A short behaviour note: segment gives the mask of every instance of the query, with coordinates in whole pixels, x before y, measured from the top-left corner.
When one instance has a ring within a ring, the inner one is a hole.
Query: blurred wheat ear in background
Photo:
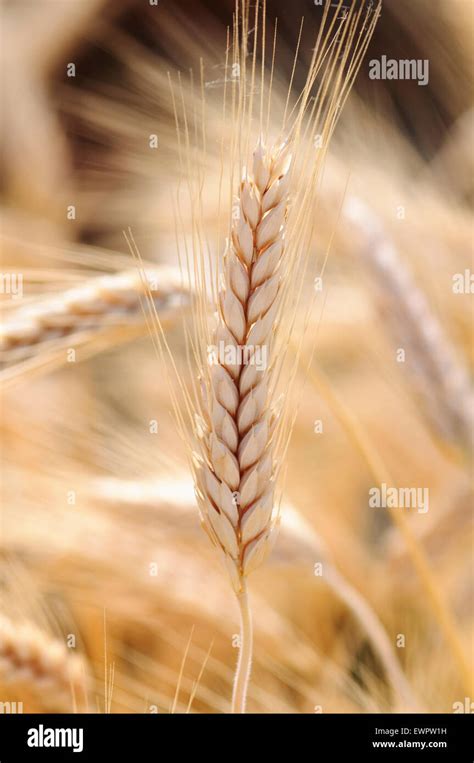
[[[85,668],[80,658],[73,654],[69,654],[62,642],[51,638],[29,624],[16,624],[2,617],[0,621],[0,683],[8,688],[13,686],[36,694],[43,697],[43,702],[53,710],[66,712],[71,711],[80,712],[88,708],[87,682]]]
[[[42,369],[41,360],[45,360],[45,366],[51,368],[55,361],[60,365],[66,361],[68,349],[87,346],[87,354],[91,353],[95,345],[104,346],[111,342],[129,340],[141,332],[145,322],[143,312],[146,308],[145,291],[141,275],[135,271],[127,271],[110,275],[96,277],[62,293],[33,300],[31,304],[11,310],[0,328],[0,380],[5,388],[26,373],[31,374]],[[153,295],[153,307],[159,314],[164,325],[179,319],[189,302],[189,290],[184,290],[179,270],[163,266],[146,269],[146,282]]]

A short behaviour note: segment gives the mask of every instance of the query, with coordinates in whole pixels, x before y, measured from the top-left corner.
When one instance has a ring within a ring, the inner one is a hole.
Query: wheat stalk
[[[232,701],[232,712],[244,713],[252,658],[252,624],[247,591],[247,576],[262,564],[275,540],[278,520],[274,493],[291,432],[290,391],[296,375],[295,367],[287,374],[284,363],[295,321],[297,305],[306,280],[319,173],[333,131],[379,15],[380,6],[354,5],[338,24],[338,9],[332,16],[326,3],[303,89],[291,108],[292,75],[278,137],[268,140],[273,67],[268,86],[267,126],[265,130],[264,95],[265,3],[262,14],[262,62],[259,80],[260,93],[259,136],[250,169],[244,168],[253,134],[253,104],[257,73],[257,48],[260,28],[259,3],[255,5],[252,64],[247,72],[249,52],[249,2],[243,0],[234,14],[233,46],[227,38],[226,69],[230,49],[240,77],[232,86],[228,149],[223,135],[221,146],[221,167],[224,175],[224,157],[232,194],[236,172],[241,177],[223,262],[214,268],[204,222],[204,176],[206,165],[205,102],[193,105],[188,115],[180,77],[175,90],[170,79],[181,165],[191,219],[191,254],[184,240],[185,259],[189,283],[196,286],[197,299],[193,302],[194,334],[188,337],[189,356],[197,362],[201,390],[185,388],[157,315],[154,327],[155,349],[171,361],[170,391],[180,434],[191,450],[191,463],[202,524],[214,544],[221,549],[240,608],[241,640]],[[217,327],[210,333],[207,322],[209,295],[217,306]],[[128,244],[139,261],[140,256],[130,231]],[[291,188],[294,172],[305,180]],[[181,198],[178,194],[178,219],[182,219]],[[218,225],[216,248],[220,251],[220,229]],[[282,404],[277,392],[285,386]],[[220,179],[218,209],[222,206]],[[289,202],[290,187],[292,192],[291,221]]]
[[[284,235],[288,201],[289,153],[285,145],[270,151],[260,142],[254,154],[253,172],[245,177],[240,186],[238,219],[232,231],[232,240],[224,259],[224,281],[219,294],[219,321],[212,340],[218,351],[211,361],[210,372],[205,384],[202,405],[205,423],[200,464],[195,468],[196,491],[203,524],[211,540],[223,550],[233,585],[240,605],[242,638],[233,702],[233,712],[244,712],[245,696],[251,662],[251,623],[247,597],[246,576],[263,562],[276,535],[276,522],[273,515],[277,466],[273,451],[273,434],[275,414],[268,406],[270,398],[271,369],[259,370],[256,358],[266,356],[270,348],[270,337],[277,311],[281,276],[280,264],[284,253]],[[222,349],[231,360],[221,357]]]
[[[63,643],[50,637],[31,623],[18,624],[0,615],[0,681],[7,686],[17,685],[33,689],[34,693],[41,696],[43,701],[49,706],[55,708],[73,707],[84,710],[87,705],[87,695],[84,665],[80,657],[69,652]]]

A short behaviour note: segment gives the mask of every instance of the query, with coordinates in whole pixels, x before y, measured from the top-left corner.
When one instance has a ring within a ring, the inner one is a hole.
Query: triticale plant
[[[170,388],[179,429],[188,447],[202,524],[214,544],[221,550],[239,604],[241,628],[239,656],[233,694],[232,712],[244,713],[252,659],[252,627],[246,578],[263,563],[275,540],[278,523],[278,487],[293,422],[295,368],[285,362],[290,341],[295,332],[296,306],[311,280],[309,262],[320,171],[331,136],[377,20],[378,8],[360,3],[341,16],[341,3],[333,13],[326,4],[302,92],[293,94],[291,77],[286,104],[282,104],[280,132],[270,136],[268,127],[273,74],[265,82],[265,8],[261,16],[258,2],[252,19],[247,1],[236,10],[232,44],[227,47],[226,66],[233,74],[224,93],[224,124],[221,147],[222,177],[218,191],[219,208],[227,207],[228,220],[225,253],[221,259],[222,233],[220,224],[214,243],[204,221],[206,150],[204,91],[200,103],[185,103],[180,76],[176,85],[170,78],[186,198],[177,197],[177,221],[190,218],[192,247],[183,229],[182,266],[196,294],[193,304],[193,325],[187,332],[190,373],[197,381],[188,389],[172,356],[171,361]],[[155,309],[155,340],[162,355],[171,355]],[[215,306],[215,324],[209,325],[209,304]],[[258,97],[260,108],[253,108]]]

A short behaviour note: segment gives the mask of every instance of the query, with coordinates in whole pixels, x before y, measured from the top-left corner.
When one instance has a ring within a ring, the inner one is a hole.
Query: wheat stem
[[[232,704],[232,713],[237,714],[245,714],[247,693],[251,670],[253,646],[253,641],[252,618],[249,604],[247,587],[245,579],[242,584],[242,589],[237,595],[237,600],[239,605],[240,619],[240,641],[238,662],[235,675]]]
[[[332,564],[325,572],[326,581],[341,600],[350,610],[358,622],[365,628],[371,639],[372,646],[386,673],[387,678],[395,693],[404,705],[404,711],[411,711],[420,710],[420,705],[393,652],[392,646],[378,617],[365,599],[339,572]]]

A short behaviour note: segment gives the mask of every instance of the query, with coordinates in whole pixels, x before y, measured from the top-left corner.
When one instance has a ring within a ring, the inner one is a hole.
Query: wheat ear
[[[64,644],[50,637],[31,623],[17,624],[0,615],[0,681],[6,685],[20,685],[34,690],[35,694],[40,695],[42,700],[47,706],[55,708],[75,707],[84,710],[87,706],[87,697],[84,664],[81,658],[77,655],[69,653]]]
[[[470,454],[473,443],[474,419],[474,392],[468,371],[463,364],[433,311],[422,289],[418,287],[408,268],[396,247],[387,234],[382,224],[370,207],[357,197],[350,197],[346,204],[346,216],[359,227],[365,238],[362,250],[362,258],[371,271],[378,289],[384,300],[382,313],[396,342],[401,341],[408,351],[408,364],[419,396],[432,426],[437,429],[442,437],[453,439]]]
[[[91,333],[95,336],[111,327],[130,326],[133,320],[143,326],[142,302],[145,288],[143,280],[136,271],[125,271],[120,273],[87,280],[75,288],[10,311],[0,328],[0,358],[1,362],[16,361],[51,344],[56,340],[65,339],[72,344],[85,333]],[[180,271],[165,266],[146,270],[146,277],[154,307],[162,317],[179,314],[189,290],[182,289]]]
[[[273,454],[272,437],[276,417],[269,408],[272,371],[269,365],[259,370],[256,358],[268,357],[271,346],[271,335],[278,309],[280,288],[280,266],[284,252],[284,233],[288,201],[289,153],[285,144],[269,152],[260,141],[254,154],[252,174],[247,173],[240,185],[238,219],[233,227],[231,241],[224,258],[222,283],[219,293],[218,324],[213,336],[214,347],[219,349],[211,359],[202,405],[206,429],[202,439],[202,459],[195,471],[198,501],[204,526],[212,541],[223,550],[241,611],[242,640],[233,700],[233,712],[244,712],[246,688],[251,664],[251,619],[247,599],[246,576],[260,565],[267,555],[275,534],[274,501],[276,466]]]

